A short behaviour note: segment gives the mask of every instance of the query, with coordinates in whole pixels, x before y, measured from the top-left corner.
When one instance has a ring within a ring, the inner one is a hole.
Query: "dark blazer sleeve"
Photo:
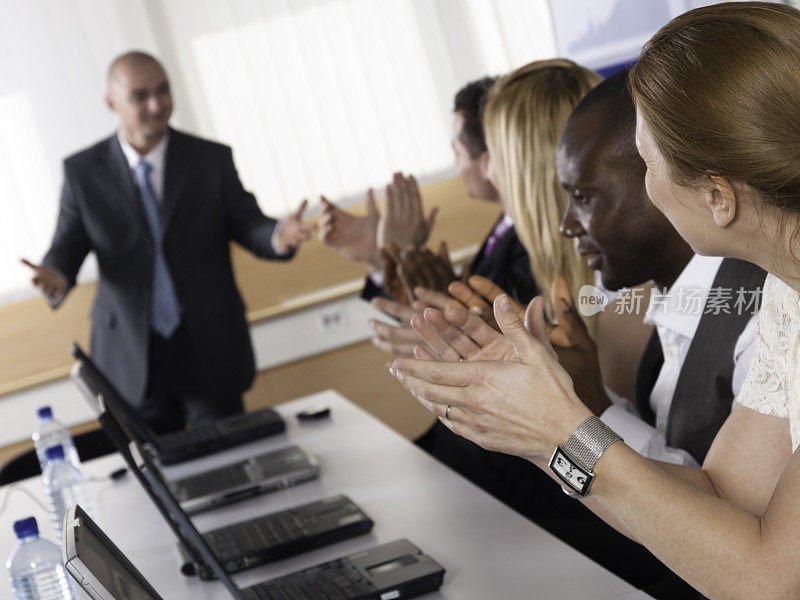
[[[223,172],[228,220],[229,237],[257,256],[276,260],[290,260],[294,255],[296,250],[292,249],[288,254],[277,254],[272,245],[272,236],[278,223],[276,219],[267,216],[262,213],[254,196],[243,188],[234,164],[231,149],[225,146],[223,160]]]
[[[360,295],[361,298],[366,301],[370,301],[372,298],[380,296],[385,296],[384,291],[382,287],[375,284],[369,276],[368,274],[365,278],[365,282]]]
[[[522,303],[526,304],[540,293],[534,277],[531,272],[530,262],[526,249],[519,240],[512,227],[503,235],[489,255],[485,255],[486,241],[470,267],[470,274],[486,277],[510,294],[513,298]]]
[[[46,265],[59,271],[66,277],[70,288],[74,286],[76,277],[82,263],[92,247],[89,237],[85,229],[80,208],[73,187],[73,180],[74,174],[70,164],[67,160],[64,164],[64,182],[60,199],[60,206],[55,233],[51,245],[42,262]]]

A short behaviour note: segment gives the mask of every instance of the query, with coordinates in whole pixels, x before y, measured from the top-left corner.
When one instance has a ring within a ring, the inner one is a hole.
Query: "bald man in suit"
[[[115,59],[109,69],[107,105],[119,118],[119,128],[112,136],[66,159],[57,230],[41,265],[26,263],[34,269],[33,281],[56,308],[74,284],[79,269],[88,252],[95,251],[99,267],[99,280],[92,312],[91,352],[93,359],[154,430],[161,432],[182,428],[189,422],[242,412],[242,392],[250,386],[256,371],[244,306],[234,280],[229,245],[231,239],[261,258],[288,260],[313,229],[300,221],[306,203],[282,223],[264,215],[239,180],[230,148],[168,127],[173,105],[167,73],[155,58],[142,52],[129,52]]]

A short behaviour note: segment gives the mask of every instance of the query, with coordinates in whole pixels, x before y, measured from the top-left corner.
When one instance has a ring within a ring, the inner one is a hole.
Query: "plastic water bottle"
[[[57,445],[46,450],[47,465],[43,474],[43,484],[48,498],[51,518],[59,543],[62,537],[62,524],[66,513],[71,506],[78,504],[89,514],[92,510],[81,472],[65,460],[63,446]]]
[[[42,473],[44,472],[47,462],[45,452],[47,448],[59,445],[63,446],[66,459],[79,471],[81,467],[79,456],[71,436],[67,428],[54,418],[50,406],[44,406],[38,409],[38,422],[32,436]]]
[[[33,516],[16,522],[13,526],[18,542],[8,558],[6,564],[15,600],[75,600],[68,572],[63,565],[62,552],[55,544],[40,538],[37,523]]]

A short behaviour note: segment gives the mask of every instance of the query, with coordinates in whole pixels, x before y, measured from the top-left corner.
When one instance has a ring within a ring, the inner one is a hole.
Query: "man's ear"
[[[110,94],[107,93],[104,97],[104,100],[107,106],[112,112],[116,112],[114,104]]]
[[[716,175],[709,175],[712,184],[705,192],[705,199],[707,207],[711,210],[714,221],[721,228],[727,227],[734,219],[736,215],[737,205],[737,197],[734,185],[729,179]]]
[[[477,158],[482,177],[485,179],[488,179],[489,155],[488,151],[484,150]]]

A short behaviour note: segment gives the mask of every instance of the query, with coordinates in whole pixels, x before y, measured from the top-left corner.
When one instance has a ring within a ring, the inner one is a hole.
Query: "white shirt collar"
[[[163,172],[166,155],[166,151],[169,139],[169,131],[168,129],[161,141],[145,156],[140,155],[129,143],[122,132],[118,130],[117,135],[119,142],[130,168],[133,170],[143,160],[147,161],[155,171]]]
[[[658,327],[672,330],[688,338],[693,338],[705,307],[707,297],[723,258],[702,256],[695,254],[674,283],[666,292],[654,288],[651,297],[651,301],[644,319],[645,322],[654,324]]]

